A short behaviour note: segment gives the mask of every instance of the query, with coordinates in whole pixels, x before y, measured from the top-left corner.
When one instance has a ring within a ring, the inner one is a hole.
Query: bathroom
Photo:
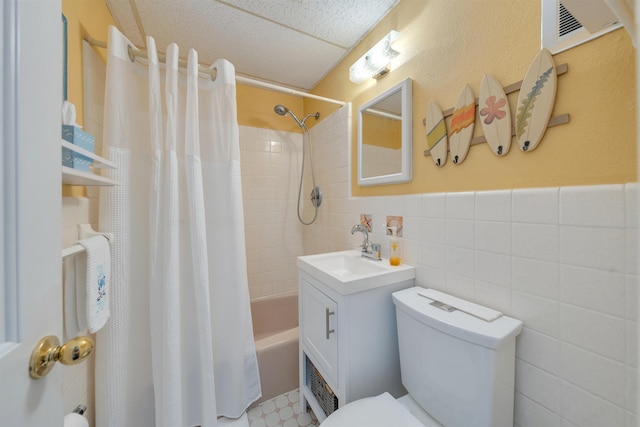
[[[480,146],[473,146],[465,163],[438,168],[422,152],[427,148],[423,120],[429,99],[437,99],[444,109],[454,105],[459,91],[467,82],[477,91],[482,76],[489,71],[506,84],[521,80],[531,60],[540,47],[540,1],[402,1],[311,90],[316,94],[352,103],[350,108],[239,85],[237,93],[244,194],[247,249],[249,291],[252,299],[297,292],[296,256],[355,248],[362,240],[348,232],[364,213],[372,217],[371,240],[386,244],[386,216],[403,216],[404,262],[417,267],[416,282],[499,310],[524,322],[524,330],[517,342],[515,410],[515,426],[594,425],[634,426],[638,424],[637,279],[638,237],[636,123],[636,54],[627,32],[622,28],[554,56],[556,64],[568,63],[569,72],[559,77],[555,113],[570,113],[570,122],[548,130],[540,146],[529,154],[514,148],[502,159]],[[357,113],[360,106],[408,77],[413,80],[413,180],[407,183],[366,187],[357,185],[356,167]],[[78,107],[78,122],[86,124],[81,107],[86,96],[81,82],[80,33],[106,41],[107,26],[115,23],[103,1],[64,0],[61,7],[69,23],[69,97]],[[314,225],[301,226],[295,213],[301,132],[295,122],[272,112],[275,104],[284,104],[300,116],[318,111],[321,119],[308,121],[313,143],[317,181],[325,196]],[[348,67],[382,36],[395,29],[404,36],[398,40],[399,63],[386,77],[358,85],[348,82]],[[59,240],[64,248],[77,240],[76,224],[98,224],[97,190],[64,186]],[[80,402],[93,401],[93,366],[91,362],[66,369],[61,375],[65,414]],[[268,191],[274,182],[282,185],[283,191]]]

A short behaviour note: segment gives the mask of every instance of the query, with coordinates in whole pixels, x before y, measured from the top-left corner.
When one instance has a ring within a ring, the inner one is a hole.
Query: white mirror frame
[[[384,184],[407,182],[411,181],[413,177],[412,168],[413,164],[412,111],[412,79],[407,79],[390,89],[360,107],[358,117],[358,184],[361,186],[368,186]],[[363,144],[362,137],[363,133],[362,124],[362,116],[363,112],[377,103],[382,100],[401,90],[402,123],[401,128],[402,137],[401,158],[401,171],[397,173],[385,175],[369,177],[363,177]]]

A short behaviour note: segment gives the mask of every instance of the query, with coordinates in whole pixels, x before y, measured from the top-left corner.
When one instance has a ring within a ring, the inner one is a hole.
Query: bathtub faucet
[[[362,249],[361,254],[363,256],[375,260],[381,260],[381,245],[376,243],[370,243],[368,237],[368,232],[365,226],[361,224],[355,224],[351,230],[351,234],[355,234],[357,232],[362,232],[364,236],[363,243],[360,245]]]

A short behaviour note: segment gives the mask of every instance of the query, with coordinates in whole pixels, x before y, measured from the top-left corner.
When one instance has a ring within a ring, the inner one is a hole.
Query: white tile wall
[[[512,254],[520,257],[548,261],[552,262],[559,260],[559,239],[558,226],[554,225],[519,223],[512,223]]]
[[[559,188],[544,188],[540,189],[531,189],[512,191],[512,218],[513,222],[520,222],[540,224],[557,224],[559,221]]]
[[[316,178],[316,184],[321,187],[323,194],[323,201],[318,211],[318,216],[314,224],[304,227],[304,254],[309,254],[353,248],[360,243],[361,236],[351,236],[349,232],[352,225],[359,222],[359,215],[357,221],[352,221],[351,212],[355,210],[360,212],[359,201],[349,199],[350,193],[350,139],[350,120],[351,112],[349,104],[325,118],[312,128],[310,133],[313,146],[314,163]],[[382,221],[375,210],[366,211],[374,216],[374,221],[382,229]],[[302,193],[306,196],[310,189]],[[307,212],[306,217],[311,213]]]
[[[625,195],[624,186],[616,185],[609,185],[605,186],[567,187],[560,189],[560,224],[604,227],[623,227],[625,222]]]
[[[304,254],[355,248],[361,240],[349,234],[350,227],[359,221],[360,212],[373,215],[372,241],[383,243],[383,254],[388,249],[384,223],[386,215],[402,215],[405,219],[403,243],[405,261],[417,267],[417,285],[436,288],[500,310],[524,321],[525,327],[517,342],[515,420],[516,426],[634,426],[637,420],[638,376],[638,184],[431,194],[343,199],[349,194],[348,174],[336,177],[333,170],[345,167],[349,147],[348,132],[343,134],[341,143],[327,136],[320,123],[314,130],[314,148],[318,153],[319,185],[325,188],[326,201],[315,224],[304,228]],[[335,123],[345,124],[343,115],[336,114],[324,125],[332,128],[335,139],[341,134]],[[325,151],[344,153],[339,156],[329,156]]]
[[[520,425],[518,426],[528,425],[529,420],[537,420],[538,425],[548,427],[558,427],[562,426],[567,427],[571,427],[567,424],[563,424],[560,416],[516,391],[515,400],[514,425]]]
[[[556,300],[560,298],[560,263],[551,261],[550,262],[513,256],[511,257],[512,273],[512,289],[533,295],[544,297]]]
[[[475,198],[476,220],[499,221],[507,221],[511,220],[511,210],[512,199],[511,191],[506,191],[488,191],[477,193]]]
[[[297,290],[296,257],[303,252],[302,239],[302,226],[298,221],[296,211],[298,184],[301,162],[302,134],[276,131],[244,126],[240,126],[240,139],[242,182],[249,289],[251,298]]]
[[[367,160],[366,168],[363,172],[364,177],[368,177],[398,173],[401,169],[401,162],[402,158],[400,149],[393,149],[375,146],[367,144],[363,144],[363,155]]]

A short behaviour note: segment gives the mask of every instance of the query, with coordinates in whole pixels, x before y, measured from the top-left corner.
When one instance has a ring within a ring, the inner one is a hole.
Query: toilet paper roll
[[[66,427],[90,427],[87,419],[81,415],[76,413],[70,413],[66,415],[65,414],[63,426]]]

